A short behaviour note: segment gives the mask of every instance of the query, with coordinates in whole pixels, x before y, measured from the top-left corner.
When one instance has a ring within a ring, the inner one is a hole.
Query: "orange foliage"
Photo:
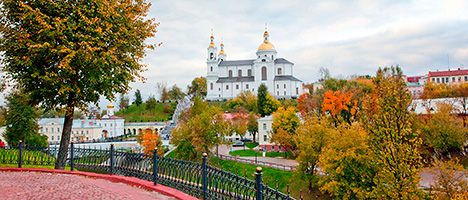
[[[326,92],[325,92],[323,96],[322,110],[324,113],[328,113],[334,117],[338,117],[336,116],[341,113],[343,110],[348,111],[355,113],[356,112],[355,108],[350,110],[350,106],[354,105],[352,104],[357,104],[357,100],[351,101],[351,100],[353,96],[353,92],[346,92],[346,93],[339,91],[334,91],[330,90]]]
[[[153,132],[153,129],[148,128],[142,131],[141,140],[139,140],[140,144],[143,148],[143,152],[146,154],[153,154],[155,148],[159,149],[158,150],[158,154],[160,155],[163,155],[164,153],[163,149],[160,147],[162,147],[162,143],[160,140],[158,132],[156,131]]]

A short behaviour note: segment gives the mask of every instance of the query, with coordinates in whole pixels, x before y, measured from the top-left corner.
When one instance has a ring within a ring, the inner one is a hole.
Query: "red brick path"
[[[110,199],[114,200],[127,199],[146,199],[150,200],[157,199],[166,199],[170,200],[174,199],[197,199],[177,190],[160,185],[154,186],[151,182],[129,177],[113,175],[94,174],[94,173],[59,170],[24,168],[0,168],[0,199],[81,199]]]

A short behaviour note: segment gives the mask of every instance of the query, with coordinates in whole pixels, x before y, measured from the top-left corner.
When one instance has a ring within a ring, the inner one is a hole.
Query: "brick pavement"
[[[111,199],[115,200],[126,199],[166,199],[170,200],[175,199],[182,199],[164,195],[153,191],[144,190],[138,187],[132,186],[122,183],[118,183],[103,179],[92,178],[78,175],[53,173],[35,172],[30,172],[0,171],[0,199],[56,199]]]

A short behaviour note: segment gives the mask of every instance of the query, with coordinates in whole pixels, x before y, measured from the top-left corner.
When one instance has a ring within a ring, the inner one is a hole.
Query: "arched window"
[[[271,57],[272,60],[274,60],[273,54]]]
[[[213,83],[210,83],[210,89],[213,90]]]
[[[252,76],[252,72],[251,69],[248,69],[248,76]]]
[[[262,67],[262,80],[267,80],[267,71],[266,67]]]
[[[213,71],[213,67],[211,65],[210,70],[211,71]]]
[[[210,53],[210,59],[213,59],[214,55],[213,53]]]
[[[238,70],[238,76],[241,77],[242,75],[242,70]]]
[[[232,70],[229,70],[229,77],[232,77]]]
[[[277,72],[278,70],[277,74],[278,72],[278,75],[282,75],[282,68],[278,68]]]

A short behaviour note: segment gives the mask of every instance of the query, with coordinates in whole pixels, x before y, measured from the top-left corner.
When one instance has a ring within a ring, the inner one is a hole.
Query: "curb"
[[[133,177],[129,177],[117,175],[100,174],[88,172],[74,171],[70,171],[54,169],[27,168],[7,167],[0,167],[0,171],[27,172],[57,173],[63,174],[78,175],[93,178],[104,179],[112,182],[125,183],[125,184],[140,187],[150,191],[154,191],[162,194],[168,196],[174,197],[180,200],[199,200],[196,198],[191,196],[180,191],[160,184],[156,185],[152,182],[140,179]]]

